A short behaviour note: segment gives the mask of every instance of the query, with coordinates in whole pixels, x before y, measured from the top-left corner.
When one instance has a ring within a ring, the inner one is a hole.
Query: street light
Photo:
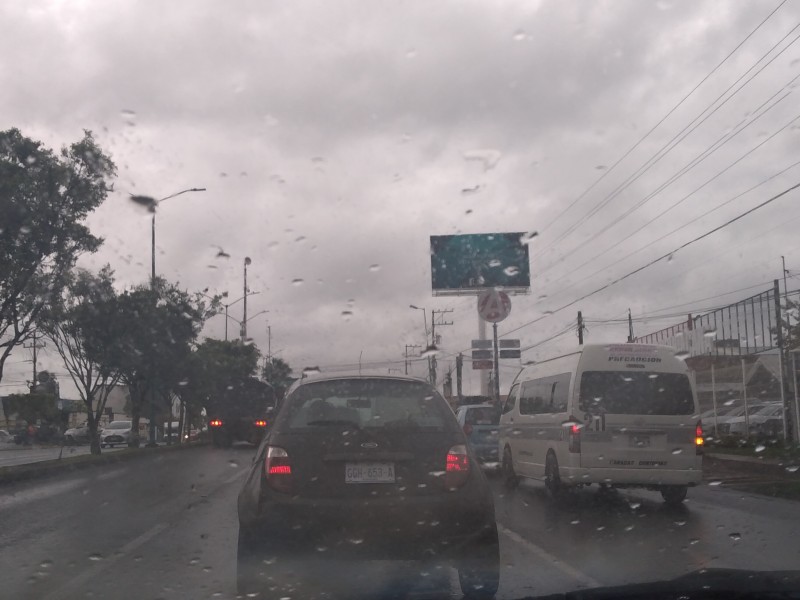
[[[412,304],[408,306],[411,307],[409,308],[416,310],[421,310],[423,313],[424,324],[425,330],[426,345],[427,345],[428,333],[427,316],[426,309],[423,307],[419,307]]]
[[[155,260],[155,247],[156,243],[155,226],[156,213],[155,208],[163,202],[180,195],[191,192],[201,192],[206,191],[206,188],[189,188],[165,197],[157,201],[153,210],[151,225],[151,287],[155,286],[156,273]]]
[[[241,325],[241,322],[229,316],[228,311],[229,307],[234,305],[239,302],[247,298],[245,297],[259,294],[261,292],[249,292],[245,295],[225,305],[224,303],[226,320],[225,321],[225,341],[228,341],[228,318],[233,320]]]
[[[232,320],[240,326],[240,333],[246,325],[246,322],[239,321],[239,320],[231,316],[226,315],[228,319]],[[248,318],[247,322],[254,320],[257,317],[263,314],[269,313],[269,310],[262,310],[254,315],[253,315]]]
[[[241,333],[241,339],[244,344],[247,336],[246,328],[247,320],[247,297],[248,293],[247,280],[247,267],[253,262],[249,257],[245,257],[244,262],[244,269],[243,286],[244,292],[243,315]]]

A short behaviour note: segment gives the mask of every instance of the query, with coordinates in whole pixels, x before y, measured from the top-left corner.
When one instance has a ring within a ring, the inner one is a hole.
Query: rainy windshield
[[[768,574],[800,568],[800,0],[169,0],[5,0],[0,8],[0,429],[9,433],[0,448],[0,597],[44,599],[301,599],[368,598],[510,600],[659,582],[678,595],[745,589],[800,585]]]

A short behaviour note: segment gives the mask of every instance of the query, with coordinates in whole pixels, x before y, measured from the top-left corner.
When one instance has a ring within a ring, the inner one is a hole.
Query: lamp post
[[[241,331],[246,327],[246,323],[226,314],[227,319],[229,319],[233,321],[239,325]],[[263,310],[253,315],[248,318],[248,322],[253,320],[257,317],[263,314],[269,313],[269,310]]]
[[[247,337],[247,333],[246,329],[247,325],[247,297],[248,293],[247,280],[247,268],[252,262],[249,256],[244,258],[244,271],[243,284],[244,292],[243,315],[241,331],[241,341],[244,343]]]
[[[151,225],[151,289],[155,292],[156,276],[155,256],[156,234],[156,213],[155,208],[163,202],[180,195],[191,192],[201,192],[206,191],[206,188],[188,188],[160,199],[155,204],[152,216]],[[155,402],[155,385],[151,379],[150,392],[150,397],[149,440],[147,446],[156,446]],[[170,412],[170,423],[172,417]]]
[[[230,307],[236,304],[241,301],[245,300],[247,296],[258,295],[261,292],[255,291],[257,292],[249,292],[244,296],[224,305],[225,309],[225,341],[228,341],[228,319],[233,320],[241,325],[241,321],[239,321],[229,316],[228,311]]]

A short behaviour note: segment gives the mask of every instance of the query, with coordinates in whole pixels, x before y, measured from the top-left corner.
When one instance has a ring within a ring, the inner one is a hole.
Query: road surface
[[[45,599],[100,598],[130,599],[235,598],[236,523],[235,498],[254,450],[246,446],[227,450],[199,447],[63,474],[50,478],[0,486],[0,560],[4,597]],[[527,484],[509,494],[494,480],[497,516],[501,534],[502,576],[499,600],[577,589],[581,587],[661,580],[706,567],[793,569],[800,565],[800,503],[756,496],[727,489],[724,484],[694,489],[684,508],[667,509],[656,494],[646,492],[602,493],[585,489],[557,505],[547,500],[541,485]],[[450,583],[450,588],[431,597],[443,599],[461,598],[452,572],[443,575],[429,574],[430,580]]]

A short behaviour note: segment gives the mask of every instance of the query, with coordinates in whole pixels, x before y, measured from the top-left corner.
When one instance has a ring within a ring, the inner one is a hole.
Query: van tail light
[[[703,454],[704,440],[704,434],[701,421],[698,421],[696,427],[695,436],[695,440],[696,454],[700,455]]]
[[[568,427],[569,444],[568,448],[570,453],[581,453],[581,440],[580,431],[581,429],[579,425],[573,423]]]
[[[221,427],[223,425],[223,421],[220,419],[213,419],[209,422],[209,426],[215,428]]]
[[[265,474],[266,480],[270,487],[275,490],[284,493],[290,493],[292,489],[292,469],[288,453],[283,448],[268,446],[265,461]]]
[[[256,427],[260,427],[262,428],[267,426],[267,421],[265,420],[257,420],[253,422]]]
[[[470,424],[466,424],[463,426],[463,430],[465,434],[466,435],[470,435],[473,431],[473,426]]]
[[[445,481],[445,487],[449,490],[454,490],[464,485],[469,477],[470,467],[470,463],[466,445],[457,445],[450,448],[446,456]]]

